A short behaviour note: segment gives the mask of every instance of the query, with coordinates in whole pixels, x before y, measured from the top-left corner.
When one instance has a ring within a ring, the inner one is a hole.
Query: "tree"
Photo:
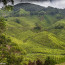
[[[25,9],[20,9],[19,14],[21,16],[30,15],[30,12],[23,10]]]
[[[0,0],[0,2],[2,2],[5,7],[4,8],[4,9],[11,10],[12,8],[12,6],[10,5],[6,5],[10,2],[11,2],[13,6],[14,2],[14,0]]]
[[[4,5],[7,5],[8,2],[12,2],[10,3],[14,4],[14,0],[0,0],[1,3],[2,1]]]

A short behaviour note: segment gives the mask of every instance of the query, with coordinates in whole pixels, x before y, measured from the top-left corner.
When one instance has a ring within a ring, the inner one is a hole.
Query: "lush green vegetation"
[[[9,36],[8,37],[6,33],[3,32],[6,32],[6,27],[5,18],[4,17],[0,17],[0,63],[8,65],[12,65],[12,64],[16,65],[20,64],[19,65],[23,64],[21,63],[23,60],[23,53],[25,56],[25,53],[22,48],[21,50],[20,48],[16,43],[12,42]]]
[[[2,18],[0,17],[0,22],[1,20],[0,25],[1,32],[0,39],[0,46],[1,50],[0,50],[1,52],[0,53],[2,58],[1,58],[0,62],[3,62],[7,64],[8,65],[26,65],[26,64],[30,65],[34,65],[36,63],[38,65],[55,65],[56,63],[60,63],[65,62],[65,16],[63,15],[65,14],[64,10],[60,9],[58,9],[50,7],[46,8],[39,6],[27,3],[25,4],[19,4],[13,7],[14,8],[13,11],[9,10],[11,11],[7,11],[2,10],[4,9],[0,10],[0,14],[2,14],[0,16],[3,16]],[[32,6],[32,11],[31,9]],[[4,27],[6,26],[6,28]],[[23,6],[20,6],[21,5]],[[26,9],[27,8],[29,9]],[[64,14],[63,13],[64,11]],[[6,22],[6,25],[5,24]]]

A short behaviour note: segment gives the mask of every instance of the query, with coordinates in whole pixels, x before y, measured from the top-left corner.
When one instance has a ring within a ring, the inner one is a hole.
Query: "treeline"
[[[28,3],[22,3],[18,4],[13,7],[13,11],[17,11],[18,12],[21,8],[25,10],[25,11],[29,11],[31,15],[36,15],[40,14],[41,15],[45,14],[54,15],[59,14],[64,16],[65,14],[65,9],[59,9],[51,7],[50,6],[47,8],[37,5]],[[42,12],[44,13],[39,13]]]
[[[18,4],[13,7],[11,6],[6,6],[4,9],[3,7],[1,11],[0,9],[0,15],[6,17],[10,17],[15,16],[13,17],[17,17],[21,16],[19,17],[23,16],[36,15],[38,16],[43,15],[43,16],[46,15],[50,15],[56,17],[58,19],[63,19],[65,16],[64,17],[65,13],[65,9],[59,9],[51,7],[45,8],[46,7],[41,7],[41,6],[28,3],[20,3],[22,4]],[[13,10],[12,11],[12,9],[13,9]],[[5,10],[5,11],[4,12],[4,10]],[[8,11],[7,12],[7,10],[8,10]],[[5,14],[5,12],[6,12],[6,13]]]

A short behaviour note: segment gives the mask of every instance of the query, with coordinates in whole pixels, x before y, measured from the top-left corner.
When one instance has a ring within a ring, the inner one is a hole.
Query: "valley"
[[[57,61],[57,65],[59,63],[64,63],[65,61],[65,16],[64,16],[65,14],[64,9],[59,9],[51,7],[45,8],[46,7],[41,7],[41,6],[28,3],[24,4],[26,3],[22,4],[19,4],[15,5],[13,11],[8,11],[10,12],[5,11],[4,14],[5,12],[5,17],[3,14],[1,10],[0,14],[3,16],[4,16],[6,21],[5,20],[6,24],[6,30],[4,34],[6,34],[7,37],[11,37],[10,38],[12,42],[17,44],[20,50],[23,50],[25,54],[22,55],[24,56],[23,63],[26,62],[26,64],[29,60],[33,61],[39,59],[44,63],[44,61],[46,58],[48,56],[52,58]],[[63,13],[64,11],[64,15]],[[9,14],[6,14],[7,13]]]

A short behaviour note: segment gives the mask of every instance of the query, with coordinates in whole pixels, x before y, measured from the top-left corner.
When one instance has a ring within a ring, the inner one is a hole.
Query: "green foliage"
[[[55,65],[56,63],[52,58],[48,57],[47,57],[45,61],[44,65]]]
[[[57,19],[63,19],[64,18],[63,15],[59,14],[56,15]]]
[[[20,9],[19,14],[21,16],[29,15],[31,14],[23,9]]]
[[[4,8],[4,10],[11,11],[12,11],[13,7],[14,6],[8,5],[7,4]]]
[[[0,11],[0,17],[4,17],[4,18],[8,17],[12,15],[12,11],[10,9],[9,11],[4,9],[3,9],[1,10]],[[6,19],[5,20],[6,22]]]
[[[28,65],[43,65],[42,61],[38,60],[33,62],[29,61]],[[26,64],[25,63],[25,65],[26,65]]]
[[[20,55],[15,54],[15,56],[12,52],[11,54],[7,56],[7,63],[8,61],[7,65],[13,65],[11,64],[18,65],[19,64],[20,65],[22,61],[22,56]]]
[[[45,11],[41,11],[37,14],[40,15],[44,15],[45,13]]]
[[[4,37],[3,38],[4,41],[4,38],[5,38],[6,42],[7,41],[6,45],[2,44],[1,50],[3,48],[3,50],[5,49],[4,53],[3,51],[4,54],[5,55],[7,55],[2,59],[6,58],[5,62],[9,64],[11,63],[11,65],[12,65],[12,64],[17,65],[17,61],[19,65],[20,63],[23,64],[23,62],[29,62],[27,61],[32,60],[31,62],[32,64],[32,61],[38,59],[36,58],[40,58],[44,63],[44,61],[47,56],[54,57],[55,57],[57,62],[59,63],[62,62],[62,58],[64,62],[65,59],[63,59],[65,54],[65,23],[64,14],[62,12],[65,10],[61,10],[54,8],[50,7],[46,8],[36,6],[35,8],[35,5],[27,4],[26,4],[27,6],[23,6],[23,7],[19,5],[18,5],[14,7],[15,9],[14,11],[10,12],[10,14],[6,16],[5,16],[7,23],[6,21],[7,27],[7,28],[6,32],[8,37],[11,37],[6,39],[6,37]],[[45,64],[50,65],[48,64],[53,65],[55,64],[55,61],[51,58],[48,57],[45,62]],[[39,64],[43,65],[40,63],[43,63],[39,60],[37,60],[37,64],[39,61]],[[4,11],[1,11],[1,16],[3,12]],[[29,8],[26,9],[26,7],[29,7]],[[2,42],[3,43],[5,42],[3,41],[1,40]],[[22,56],[24,56],[24,60],[23,58]],[[30,8],[29,5],[30,5],[31,5]],[[18,8],[19,6],[19,10]],[[11,17],[10,15],[11,13]],[[4,46],[6,47],[2,47]],[[0,52],[2,53],[2,51]],[[61,60],[58,60],[59,59]]]
[[[20,49],[23,48],[26,52],[26,54],[24,58],[25,59],[29,58],[30,59],[35,60],[37,58],[45,58],[46,55],[55,56],[55,58],[60,57],[58,58],[62,57],[61,58],[65,55],[60,55],[63,54],[64,54],[64,48],[65,50],[64,45],[65,47],[64,41],[60,40],[57,36],[62,33],[58,32],[61,30],[55,29],[55,25],[56,26],[60,23],[63,27],[64,25],[64,20],[59,21],[58,22],[56,18],[49,15],[42,16],[38,17],[40,16],[34,15],[32,16],[31,17],[29,16],[15,17],[10,17],[6,20],[8,21],[7,24],[8,30],[5,32],[10,36],[11,36],[12,41],[15,43],[16,42],[20,48]],[[18,19],[20,23],[19,24],[16,22],[14,21]],[[16,48],[13,47],[14,52],[15,50],[14,49]],[[23,61],[27,61],[29,60],[25,60]],[[65,28],[60,29],[62,30]],[[38,26],[39,28],[40,29],[37,28]],[[44,17],[46,16],[46,18]],[[47,19],[48,17],[48,21]],[[57,61],[59,61],[58,59]],[[42,18],[44,19],[41,19]]]
[[[7,42],[11,42],[11,40],[9,36],[7,39]]]
[[[39,58],[36,62],[37,65],[43,65],[42,61],[39,60]]]
[[[7,40],[6,42],[6,39],[4,35],[0,35],[0,44],[6,44]]]
[[[23,55],[22,54],[25,53],[21,50],[19,49],[21,48],[17,47],[19,46],[14,43],[10,41],[12,40],[9,38],[4,37],[6,36],[1,36],[0,40],[1,38],[0,47],[0,62],[4,63],[8,65],[13,65],[11,64],[18,65],[19,64],[20,65],[23,59]],[[5,41],[4,42],[4,40],[5,40]],[[4,43],[4,44],[3,45],[3,43]],[[5,43],[6,43],[6,44],[5,45]],[[14,45],[13,46],[13,44],[14,44]],[[21,52],[22,52],[23,53],[21,53]]]
[[[5,19],[2,17],[0,17],[0,63],[5,63],[7,65],[13,65],[11,64],[18,65],[19,64],[20,65],[22,61],[23,57],[23,55],[20,55],[25,53],[21,50],[20,49],[18,46],[19,45],[13,45],[13,43],[10,38],[11,37],[8,37],[4,34],[5,30]],[[22,52],[22,53],[21,54],[21,52]]]
[[[0,33],[3,33],[5,30],[5,25],[6,27],[5,23],[5,19],[2,17],[0,17]]]
[[[20,24],[20,20],[19,19],[15,19],[15,22],[19,24]]]
[[[36,25],[33,29],[33,31],[38,32],[42,30],[42,27],[38,24],[36,22],[35,26]]]
[[[59,25],[56,26],[55,29],[63,29],[65,27],[63,26],[59,24]]]

